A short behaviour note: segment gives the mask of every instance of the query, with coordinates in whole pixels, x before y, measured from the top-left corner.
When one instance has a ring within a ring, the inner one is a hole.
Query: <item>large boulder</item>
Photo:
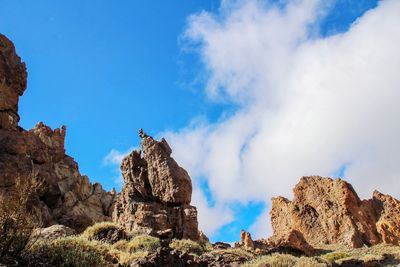
[[[41,227],[45,227],[55,224],[61,224],[71,227],[79,232],[95,222],[110,220],[115,194],[106,192],[99,184],[91,184],[87,176],[81,175],[77,164],[72,157],[66,155],[64,147],[66,132],[65,126],[53,130],[40,121],[33,129],[27,131],[18,126],[19,117],[18,112],[18,100],[25,90],[27,82],[27,75],[25,65],[16,54],[14,46],[5,36],[0,34],[0,200],[5,203],[8,195],[20,189],[18,185],[34,179],[36,188],[31,188],[35,193],[31,202],[33,212],[38,216]],[[18,183],[18,179],[24,181]]]
[[[366,245],[373,245],[383,242],[393,244],[398,244],[400,236],[400,205],[399,201],[390,196],[375,192],[373,198],[369,200],[361,200],[356,193],[351,185],[343,180],[313,176],[301,178],[300,182],[294,187],[294,197],[292,201],[282,197],[272,198],[271,220],[274,233],[272,239],[281,241],[291,231],[295,231],[301,234],[306,242],[315,247],[321,247],[332,244],[338,244],[356,248]]]
[[[140,135],[142,142],[142,151],[134,151],[124,158],[121,165],[121,169],[124,180],[124,186],[115,207],[113,214],[113,221],[121,225],[126,229],[130,231],[140,230],[164,238],[186,238],[197,240],[199,236],[197,216],[197,212],[196,208],[190,205],[192,189],[191,181],[187,172],[177,164],[171,156],[171,149],[165,139],[158,142],[140,130]]]

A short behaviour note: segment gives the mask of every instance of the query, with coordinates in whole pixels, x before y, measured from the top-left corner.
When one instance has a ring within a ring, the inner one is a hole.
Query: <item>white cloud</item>
[[[329,175],[347,163],[346,175],[363,198],[370,196],[374,188],[399,197],[400,179],[400,124],[399,120],[400,78],[400,1],[392,0],[380,1],[378,7],[365,13],[347,32],[328,37],[319,37],[309,31],[325,11],[318,0],[289,1],[284,10],[255,1],[238,1],[234,7],[223,3],[220,16],[204,12],[190,17],[185,37],[189,41],[198,45],[199,53],[209,77],[205,90],[212,99],[226,101],[239,106],[234,114],[215,123],[196,122],[186,129],[167,135],[177,161],[187,168],[195,181],[197,176],[206,177],[217,206],[225,207],[234,201],[265,201],[268,205],[270,197],[278,195],[290,196],[291,189],[297,182],[300,176],[314,174]],[[199,205],[199,213],[204,212],[201,198],[194,203]],[[215,225],[208,225],[207,229],[214,229],[220,225],[217,220]],[[207,220],[204,215],[199,222],[205,226]],[[265,217],[265,224],[271,223]]]
[[[134,150],[138,150],[136,148],[132,147],[125,151],[121,151],[114,149],[111,150],[103,159],[103,164],[114,167],[116,176],[113,178],[116,183],[120,185],[124,184],[123,183],[123,178],[120,171],[120,167],[122,160]]]

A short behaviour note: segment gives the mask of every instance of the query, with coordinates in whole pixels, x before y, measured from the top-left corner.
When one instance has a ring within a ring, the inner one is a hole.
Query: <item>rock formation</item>
[[[294,189],[294,197],[293,201],[280,197],[272,199],[271,221],[274,233],[271,240],[285,240],[288,232],[295,231],[300,234],[312,247],[320,247],[324,245],[338,244],[356,248],[365,245],[372,245],[382,243],[398,244],[400,235],[400,225],[399,221],[400,207],[400,202],[390,196],[375,192],[373,198],[369,200],[361,200],[350,184],[340,179],[336,180],[315,176],[311,177],[303,177]]]
[[[103,190],[100,184],[91,184],[87,176],[82,176],[79,172],[77,163],[69,156],[65,154],[64,143],[66,132],[66,126],[54,130],[40,122],[31,130],[27,131],[18,126],[19,119],[18,110],[18,98],[23,95],[27,85],[27,74],[25,65],[17,55],[14,46],[5,36],[0,34],[0,200],[5,201],[8,195],[18,189],[17,179],[24,181],[35,179],[39,188],[34,188],[36,194],[32,203],[32,209],[36,212],[43,227],[55,224],[63,224],[80,231],[97,221],[110,220],[112,205],[115,194],[108,193]]]
[[[165,139],[158,142],[151,137],[147,135],[141,129],[140,134],[142,151],[134,151],[124,158],[121,165],[121,169],[124,180],[124,186],[115,207],[113,214],[113,221],[121,225],[129,231],[144,231],[158,236],[162,238],[187,238],[195,240],[199,240],[199,235],[196,208],[190,205],[192,189],[191,181],[187,172],[177,164],[171,156],[172,151]]]
[[[255,245],[253,239],[252,241],[251,235],[250,233],[242,229],[240,232],[240,241],[238,245],[238,247],[242,247],[247,250],[253,250],[255,249]]]

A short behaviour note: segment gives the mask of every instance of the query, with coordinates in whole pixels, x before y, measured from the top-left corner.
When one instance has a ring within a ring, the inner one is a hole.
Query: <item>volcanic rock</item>
[[[399,201],[390,196],[375,192],[372,200],[363,200],[362,202],[350,184],[340,179],[323,178],[316,176],[303,177],[294,189],[294,197],[292,202],[282,197],[272,198],[271,220],[274,233],[271,240],[284,240],[290,231],[295,231],[303,236],[305,241],[314,247],[319,247],[332,244],[338,244],[356,248],[365,245],[373,245],[383,242],[393,244],[398,244],[400,235],[400,226],[399,222],[400,210],[400,205]]]
[[[255,248],[255,246],[250,233],[242,229],[240,233],[240,241],[239,246],[240,246],[247,250],[254,250]]]
[[[59,238],[75,235],[77,233],[73,229],[63,225],[52,225],[52,226],[45,228],[41,228],[35,229],[31,235],[29,244],[31,245],[38,242],[42,241],[46,241],[49,242]]]
[[[374,191],[372,200],[368,200],[373,206],[377,220],[376,225],[377,230],[380,236],[383,243],[390,244],[399,245],[400,241],[400,201],[392,197],[393,196],[383,194],[377,191]]]
[[[277,250],[282,249],[280,250],[285,250],[285,248],[289,248],[303,253],[309,256],[312,255],[315,251],[313,247],[309,244],[307,242],[304,238],[302,234],[298,231],[291,229],[289,231],[284,233],[278,238],[275,236],[269,239],[269,246],[272,247]]]
[[[18,112],[18,98],[23,94],[27,84],[27,76],[25,65],[17,55],[14,46],[4,35],[0,35],[0,199],[5,202],[9,194],[19,189],[17,179],[24,180],[33,179],[37,181],[36,185],[41,187],[32,189],[36,194],[32,202],[33,210],[38,217],[42,228],[55,224],[61,224],[71,227],[79,232],[95,222],[110,220],[111,211],[115,196],[103,190],[100,184],[91,184],[87,176],[83,176],[79,173],[78,164],[69,156],[65,154],[64,143],[66,132],[66,126],[54,130],[40,122],[31,130],[27,131],[18,126],[19,117]]]
[[[15,129],[19,121],[18,108],[18,103],[19,97],[23,95],[27,85],[27,75],[25,63],[21,62],[20,57],[16,54],[14,44],[3,35],[0,34],[0,129]]]
[[[171,156],[172,151],[165,139],[158,142],[146,134],[141,130],[140,132],[142,151],[134,151],[124,158],[121,165],[121,169],[124,180],[124,186],[115,207],[113,214],[113,221],[121,225],[129,231],[142,231],[156,235],[162,238],[187,238],[195,240],[199,240],[199,235],[196,208],[190,205],[192,189],[191,181],[187,172],[177,164]]]

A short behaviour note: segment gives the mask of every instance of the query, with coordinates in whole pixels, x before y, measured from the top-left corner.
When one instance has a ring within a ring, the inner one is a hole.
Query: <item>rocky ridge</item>
[[[122,226],[129,231],[141,231],[158,236],[162,238],[186,238],[194,240],[198,240],[200,236],[198,228],[197,211],[195,207],[190,205],[191,200],[192,188],[191,180],[187,172],[177,164],[171,156],[172,151],[165,139],[158,142],[140,130],[141,143],[142,151],[134,151],[124,158],[121,165],[121,171],[124,178],[124,185],[121,193],[115,205],[113,216],[113,221]]]
[[[65,154],[64,143],[66,132],[65,126],[53,130],[40,121],[32,130],[27,131],[19,126],[18,103],[19,97],[23,95],[27,85],[27,77],[26,66],[16,54],[14,45],[5,36],[0,34],[0,200],[18,189],[18,179],[23,182],[34,180],[36,195],[32,203],[32,208],[40,220],[41,225],[46,226],[54,224],[61,224],[72,227],[79,232],[95,222],[110,220],[115,194],[106,192],[99,183],[91,184],[87,176],[83,176],[79,172],[78,164],[69,156]]]
[[[66,131],[65,125],[54,130],[40,122],[32,129],[27,131],[19,126],[18,101],[25,91],[27,84],[26,66],[16,54],[14,46],[5,36],[0,34],[0,203],[19,188],[19,180],[28,181],[35,185],[35,197],[31,203],[33,212],[37,214],[43,227],[53,225],[49,228],[40,230],[40,234],[49,239],[80,232],[93,223],[112,220],[129,232],[143,232],[160,237],[165,240],[186,238],[198,241],[207,239],[198,229],[197,210],[191,204],[192,184],[188,174],[171,156],[172,150],[165,139],[157,141],[143,132],[139,132],[141,139],[141,150],[132,152],[122,161],[121,168],[125,183],[121,193],[107,192],[97,183],[91,184],[88,177],[80,174],[78,166],[74,159],[66,154],[64,146]],[[268,240],[252,240],[250,233],[241,230],[240,241],[235,246],[255,255],[286,251],[313,255],[321,248],[338,245],[354,248],[376,245],[381,243],[399,245],[400,237],[400,201],[391,196],[375,191],[371,199],[361,200],[351,185],[343,180],[312,176],[301,178],[299,183],[294,187],[294,197],[291,201],[283,197],[272,198],[271,221],[274,233]],[[182,254],[163,246],[161,250],[149,255],[137,266],[156,266],[161,262],[168,264],[180,262],[184,266],[233,266],[246,260],[239,255],[222,257],[211,252],[198,257]],[[224,255],[232,254],[230,245],[218,242],[213,247]]]
[[[294,188],[294,197],[292,201],[282,197],[272,198],[271,221],[274,233],[269,242],[278,243],[288,239],[284,236],[293,230],[304,239],[305,243],[317,248],[326,245],[342,245],[355,248],[383,243],[399,245],[400,229],[399,217],[400,211],[400,202],[392,197],[375,191],[372,198],[368,200],[361,200],[350,184],[340,179],[325,178],[317,176],[302,177],[300,181]]]

